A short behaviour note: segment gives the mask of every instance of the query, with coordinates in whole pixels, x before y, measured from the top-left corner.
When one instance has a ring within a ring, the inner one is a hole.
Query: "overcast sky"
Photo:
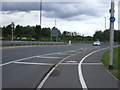
[[[44,1],[42,4],[42,27],[49,27],[51,28],[55,26],[55,18],[56,20],[56,26],[61,32],[66,31],[74,31],[79,32],[82,36],[83,34],[86,36],[92,36],[95,32],[97,30],[102,30],[102,32],[105,28],[105,16],[107,22],[106,27],[108,30],[109,26],[109,19],[110,15],[109,11],[111,2],[110,2],[111,0],[102,1],[100,0],[88,0],[77,0],[73,2],[72,0],[68,0],[64,1],[57,0],[57,2],[55,2],[55,0],[50,1],[46,0],[47,1],[43,0]],[[5,1],[1,3],[0,6],[3,9],[1,10],[0,11],[0,16],[3,18],[0,18],[0,22],[2,26],[5,26],[11,23],[11,22],[15,22],[15,25],[24,25],[22,26],[30,25],[32,26],[39,25],[39,19],[40,15],[39,12],[40,2],[37,2],[41,0],[35,0],[33,1],[29,0],[25,1],[21,0],[11,0],[11,3],[10,0],[3,0]],[[118,29],[118,0],[115,0],[115,15],[116,19],[115,24],[115,29]]]

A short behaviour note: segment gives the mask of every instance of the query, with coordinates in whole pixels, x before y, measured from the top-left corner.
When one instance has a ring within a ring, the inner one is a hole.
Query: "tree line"
[[[16,28],[13,29],[14,35],[14,39],[20,38],[21,39],[23,37],[30,38],[34,38],[34,40],[41,40],[42,37],[46,38],[50,38],[50,32],[51,34],[50,28],[41,28],[40,25],[32,26],[27,25],[29,26],[23,26],[17,25]],[[2,29],[2,36],[6,39],[10,39],[12,33],[12,29],[11,25],[6,26],[5,28],[5,25]]]
[[[27,39],[25,40],[30,40],[45,41],[50,41],[51,39],[51,29],[46,27],[45,28],[41,28],[41,26],[40,25],[32,26],[25,26],[17,25],[14,29],[14,40],[22,40],[23,37]],[[58,41],[70,41],[68,40],[77,41],[91,42],[96,40],[100,40],[102,42],[109,42],[110,32],[110,30],[105,30],[103,31],[99,30],[101,31],[96,31],[93,36],[88,36],[80,35],[80,34],[76,32],[72,32],[64,31],[61,33],[59,29],[58,32]],[[12,29],[11,25],[6,26],[2,27],[2,34],[3,40],[9,40],[11,39]],[[120,30],[114,30],[114,38],[115,36],[114,41],[116,42],[120,42],[120,37],[119,39],[120,34]],[[53,40],[54,41],[55,41],[54,37]]]
[[[26,40],[30,40],[33,39],[31,40],[44,41],[50,41],[51,39],[51,30],[50,28],[46,28],[45,26],[45,28],[41,28],[40,25],[32,26],[25,26],[17,25],[13,32],[14,32],[14,40],[19,39],[21,40],[22,37],[26,37],[28,39]],[[66,41],[70,40],[75,41],[91,41],[93,40],[92,37],[88,36],[87,37],[79,35],[77,32],[73,32],[63,31],[63,33],[60,32],[60,30],[58,30],[58,41]],[[2,32],[3,40],[9,40],[11,39],[12,29],[11,25],[6,26],[2,27]],[[55,41],[54,37],[53,40],[54,41]]]
[[[109,42],[110,40],[110,30],[108,29],[102,32],[100,29],[100,31],[96,31],[94,35],[93,36],[94,41],[95,40],[99,40],[103,42]],[[120,30],[114,30],[114,41],[116,42],[120,42]]]

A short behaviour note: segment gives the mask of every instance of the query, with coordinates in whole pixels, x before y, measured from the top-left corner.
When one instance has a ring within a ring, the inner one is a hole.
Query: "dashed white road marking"
[[[83,77],[82,70],[81,66],[83,61],[88,57],[93,54],[97,52],[108,48],[101,48],[103,49],[99,49],[90,53],[83,58],[82,59],[79,63],[78,68],[78,70],[79,80],[81,84],[83,89],[88,90],[88,88]]]
[[[14,63],[18,64],[22,64],[35,65],[53,65],[55,64],[45,63],[38,63],[26,62],[14,62]]]
[[[67,53],[73,53],[77,51],[75,51],[67,51]]]
[[[45,58],[56,59],[60,59],[60,57],[49,57],[39,56],[35,56],[38,58]]]
[[[77,61],[66,61],[66,63],[77,63]]]
[[[68,53],[64,52],[66,53],[62,53],[59,55],[70,55],[72,54]]]

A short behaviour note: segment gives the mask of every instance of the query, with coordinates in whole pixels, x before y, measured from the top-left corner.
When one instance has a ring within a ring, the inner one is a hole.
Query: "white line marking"
[[[2,64],[0,64],[0,66],[3,66],[14,63],[14,62],[21,61],[34,58],[37,56],[33,56],[33,57],[24,58],[12,61]]]
[[[16,60],[12,61],[2,64],[0,64],[0,67],[3,66],[14,63],[14,62],[21,61],[28,59],[36,58],[38,56],[31,56],[33,57],[29,57]],[[58,53],[51,53],[49,54],[40,55],[42,56],[53,55]],[[63,52],[57,52],[60,54],[61,53],[62,54],[66,52],[68,52],[70,51],[67,51]]]
[[[33,57],[29,57],[16,60],[12,61],[2,64],[0,64],[0,67],[3,66],[14,63],[14,62],[21,61],[28,59],[30,59],[38,57],[39,56],[31,56]],[[45,54],[40,56],[43,57],[49,55],[53,55],[57,53],[51,53],[49,54]],[[57,52],[60,53],[65,53],[63,52]]]
[[[38,58],[48,58],[52,59],[50,58],[55,59],[60,59],[60,57],[49,57],[39,56],[35,56]]]
[[[3,66],[14,63],[14,62],[21,61],[28,59],[30,59],[38,57],[38,56],[31,56],[33,57],[29,57],[16,60],[12,61],[2,64],[0,64],[0,67]],[[41,55],[41,57],[43,57],[47,55],[53,55],[57,53],[49,53],[51,54],[47,54]],[[40,57],[40,56],[39,56],[39,57]]]
[[[70,54],[72,55],[66,57],[60,61],[57,65],[54,65],[56,66],[52,68],[52,69],[45,77],[41,82],[37,88],[39,89],[42,88],[42,87],[48,78],[58,65],[60,64],[66,59],[78,53],[80,53],[82,52],[78,52],[74,54]]]
[[[87,86],[83,77],[82,70],[81,66],[83,61],[89,56],[101,50],[108,49],[106,48],[102,48],[104,49],[99,49],[90,53],[83,58],[82,59],[79,63],[78,68],[79,80],[81,84],[83,89],[88,90]]]
[[[62,53],[59,55],[71,55],[71,54],[64,52],[66,53]]]
[[[77,63],[77,61],[66,61],[66,63]]]
[[[53,55],[57,53],[55,53],[51,53],[49,54],[45,54],[42,56]]]
[[[55,64],[45,63],[38,63],[26,62],[15,62],[13,63],[20,64],[24,64],[37,65],[53,65]]]
[[[57,54],[63,54],[59,52],[60,53],[54,53]]]
[[[76,54],[72,54],[72,55],[66,57],[59,62],[59,63],[55,65],[56,66],[52,68],[52,69],[45,77],[41,82],[37,88],[39,89],[42,88],[42,87],[48,78],[58,65],[64,61],[66,59]]]
[[[75,52],[77,51],[66,51],[69,53]]]

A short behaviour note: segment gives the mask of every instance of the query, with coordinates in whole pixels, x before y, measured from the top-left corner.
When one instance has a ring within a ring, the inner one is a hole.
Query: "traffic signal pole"
[[[111,0],[111,4],[110,15],[110,54],[109,59],[110,57],[109,64],[109,70],[112,70],[113,68],[113,52],[114,38],[114,22],[115,20],[114,15],[115,9],[114,11],[114,6],[115,0]]]

